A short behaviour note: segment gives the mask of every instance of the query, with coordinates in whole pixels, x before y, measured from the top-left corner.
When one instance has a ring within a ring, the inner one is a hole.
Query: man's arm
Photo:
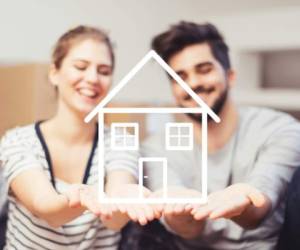
[[[258,190],[248,184],[242,183],[238,183],[240,184],[235,184],[228,187],[223,190],[215,192],[209,195],[207,204],[202,206],[195,206],[191,212],[196,220],[202,220],[205,218],[213,219],[224,218],[231,219],[242,227],[246,229],[251,229],[257,227],[271,209],[271,202],[269,198]]]

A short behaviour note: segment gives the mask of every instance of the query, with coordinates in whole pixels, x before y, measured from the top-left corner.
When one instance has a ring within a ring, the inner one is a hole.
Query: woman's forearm
[[[33,208],[35,215],[44,220],[51,226],[55,227],[59,227],[73,220],[82,214],[87,208],[81,206],[74,208],[69,207],[68,199],[66,195],[60,194],[54,194],[50,196],[44,196],[36,197],[34,201]]]

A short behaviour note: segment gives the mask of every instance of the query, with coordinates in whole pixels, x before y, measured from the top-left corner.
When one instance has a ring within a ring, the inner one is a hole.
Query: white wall
[[[216,24],[223,32],[228,42],[231,47],[233,62],[238,72],[238,88],[251,88],[258,83],[259,60],[252,54],[246,53],[262,49],[291,48],[300,48],[299,26],[300,20],[300,1],[290,0],[244,1],[226,0],[222,1],[214,0],[207,1],[191,0],[156,1],[144,0],[114,0],[110,1],[84,0],[50,0],[28,0],[24,1],[12,0],[8,1],[0,0],[0,28],[1,32],[0,49],[0,63],[35,62],[44,62],[49,60],[51,48],[58,36],[71,27],[82,24],[98,25],[107,29],[116,43],[116,49],[117,65],[115,77],[115,82],[119,81],[135,64],[148,51],[151,37],[164,29],[170,24],[183,19],[200,22],[205,21],[210,21]],[[144,101],[158,102],[170,99],[167,81],[163,73],[156,69],[150,67],[148,71],[144,73],[138,82],[144,82],[143,86],[130,87],[120,100]],[[139,93],[148,93],[144,97]],[[151,91],[156,88],[159,91]]]

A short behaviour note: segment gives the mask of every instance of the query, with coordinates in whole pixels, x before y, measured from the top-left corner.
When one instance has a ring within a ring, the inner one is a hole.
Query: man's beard
[[[222,110],[227,99],[228,93],[228,87],[225,88],[227,89],[225,89],[214,103],[211,108],[215,114],[219,115]],[[188,113],[187,115],[195,121],[199,123],[202,123],[202,114],[200,113]],[[212,121],[211,115],[210,117],[209,114],[207,118],[208,122]],[[181,107],[183,107],[182,104]]]

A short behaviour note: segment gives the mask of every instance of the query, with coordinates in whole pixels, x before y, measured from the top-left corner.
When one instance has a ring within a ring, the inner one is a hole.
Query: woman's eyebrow
[[[88,64],[91,62],[85,59],[77,58],[72,60],[74,61],[72,62],[82,62]],[[97,66],[103,66],[112,67],[112,65],[107,63],[103,63],[105,62],[97,64]]]

